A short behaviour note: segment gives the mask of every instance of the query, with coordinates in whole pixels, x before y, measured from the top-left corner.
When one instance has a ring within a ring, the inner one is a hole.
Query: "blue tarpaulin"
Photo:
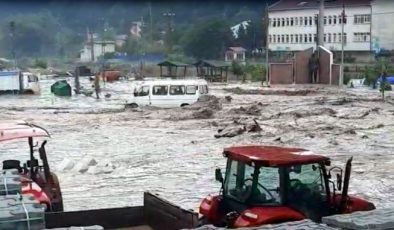
[[[393,84],[394,86],[394,76],[387,76],[386,78],[386,82],[390,84]],[[382,76],[380,76],[377,81],[379,83],[383,82],[382,81]]]

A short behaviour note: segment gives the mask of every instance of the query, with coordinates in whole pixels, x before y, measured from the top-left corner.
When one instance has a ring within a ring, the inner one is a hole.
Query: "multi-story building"
[[[371,19],[372,11],[371,0],[326,0],[325,4],[324,19],[324,46],[334,52],[342,50],[342,38],[344,41],[344,50],[348,53],[357,53],[358,56],[371,53],[372,49],[371,36]],[[319,12],[319,1],[315,0],[281,0],[269,7],[269,34],[268,38],[269,42],[269,49],[273,51],[298,51],[307,49],[313,47],[315,48],[317,43],[317,29],[318,31],[317,19]],[[345,12],[344,17],[341,16],[343,11]],[[344,30],[342,35],[342,25]]]

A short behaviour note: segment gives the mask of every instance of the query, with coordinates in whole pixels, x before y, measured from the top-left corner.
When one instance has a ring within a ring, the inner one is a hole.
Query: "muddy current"
[[[48,91],[54,80],[43,80],[41,84],[42,92],[40,96],[12,95],[0,96],[0,120],[27,120],[46,128],[51,134],[46,148],[51,168],[58,175],[62,188],[65,210],[76,210],[141,205],[144,191],[151,191],[185,208],[195,209],[204,196],[219,191],[220,186],[214,179],[214,168],[221,167],[224,171],[225,161],[221,153],[223,148],[235,145],[262,144],[301,147],[331,157],[333,165],[344,167],[346,160],[353,155],[353,168],[350,185],[350,193],[369,199],[379,207],[394,207],[394,104],[390,96],[383,103],[378,92],[367,89],[352,89],[340,90],[336,88],[317,86],[302,86],[286,88],[261,88],[251,84],[210,85],[210,93],[218,99],[212,103],[205,103],[187,108],[166,109],[148,108],[127,109],[124,105],[131,92],[131,82],[106,83],[100,100],[82,95],[66,98],[55,97]],[[0,160],[11,159],[27,160],[29,154],[27,141],[1,142]],[[219,138],[217,130],[225,130],[229,126],[236,126],[248,119],[256,121],[261,129],[242,132]],[[82,85],[90,87],[88,80],[82,80]]]

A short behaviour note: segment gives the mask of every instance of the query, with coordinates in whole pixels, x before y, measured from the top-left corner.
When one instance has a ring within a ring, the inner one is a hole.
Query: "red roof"
[[[0,125],[0,142],[9,140],[25,138],[32,137],[48,137],[50,136],[48,132],[44,129],[35,125],[27,123],[23,121],[3,121]]]
[[[295,10],[308,9],[318,9],[320,4],[319,1],[315,0],[281,0],[276,3],[272,4],[269,8],[270,11]],[[363,6],[370,6],[371,4],[371,0],[329,0],[331,1],[326,0],[325,5],[326,8],[341,7],[343,6],[343,3],[346,7]]]
[[[330,158],[314,154],[310,151],[304,149],[298,148],[290,148],[274,146],[241,146],[239,147],[232,147],[224,149],[224,155],[229,158],[238,160],[249,164],[253,162],[258,165],[269,167],[284,166],[298,164],[307,164],[311,163],[324,162],[329,160]]]

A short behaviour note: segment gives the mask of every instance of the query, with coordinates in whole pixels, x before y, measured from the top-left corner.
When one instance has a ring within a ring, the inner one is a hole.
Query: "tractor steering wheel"
[[[258,182],[257,181],[257,185],[264,189],[266,192],[270,197],[271,198],[267,200],[275,200],[275,198],[272,194],[268,189]],[[252,178],[248,178],[244,180],[244,184],[246,181],[253,181]],[[250,195],[249,193],[248,197]]]

